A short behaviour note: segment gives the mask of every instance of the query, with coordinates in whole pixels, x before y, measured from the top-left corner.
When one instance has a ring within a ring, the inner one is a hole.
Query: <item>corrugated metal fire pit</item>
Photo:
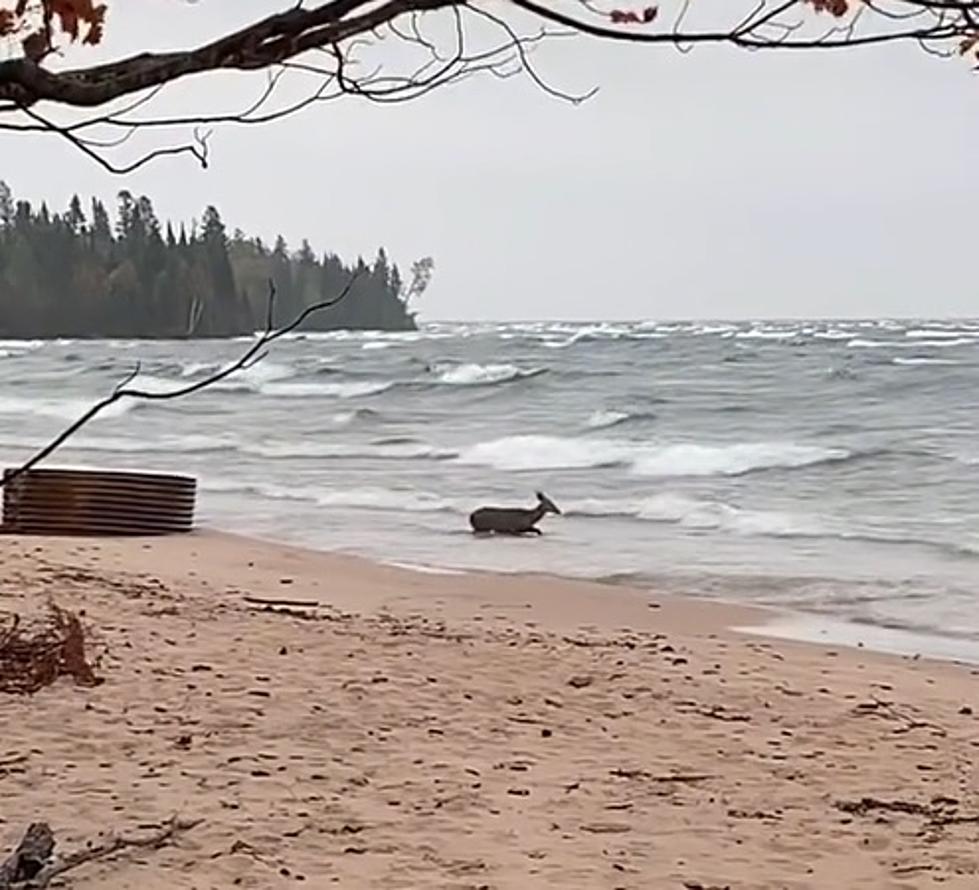
[[[192,477],[140,472],[52,469],[32,469],[3,487],[3,531],[11,533],[58,535],[159,535],[192,531],[196,494],[196,480]],[[5,479],[14,471],[4,470]]]

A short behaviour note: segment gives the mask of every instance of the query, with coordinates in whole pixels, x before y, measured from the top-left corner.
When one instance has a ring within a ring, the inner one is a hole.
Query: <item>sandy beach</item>
[[[129,851],[73,871],[70,886],[81,888],[276,888],[289,886],[371,888],[683,888],[687,890],[972,887],[979,885],[979,788],[972,764],[979,753],[979,678],[970,666],[742,635],[730,628],[765,623],[765,613],[641,590],[542,577],[425,572],[208,532],[151,541],[0,537],[0,621],[42,613],[49,598],[81,615],[103,684],[88,690],[63,679],[33,696],[0,698],[0,846],[9,851],[31,821],[47,820],[66,849],[83,844],[104,831],[139,833],[175,815],[202,822],[161,849]]]

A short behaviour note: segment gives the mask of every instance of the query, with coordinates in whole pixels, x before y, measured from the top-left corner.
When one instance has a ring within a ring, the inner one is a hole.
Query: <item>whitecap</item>
[[[847,449],[798,444],[790,442],[760,442],[722,445],[705,445],[689,443],[664,446],[636,457],[633,467],[637,474],[647,476],[689,476],[740,475],[754,470],[799,468],[823,463],[845,460],[853,455]]]
[[[803,467],[828,462],[845,460],[853,455],[848,450],[785,442],[714,444],[685,443],[655,444],[623,440],[560,437],[543,435],[515,435],[476,444],[463,450],[458,457],[459,463],[511,470],[576,469],[621,466],[627,467],[637,475],[663,477],[737,475],[759,470]]]
[[[898,357],[892,358],[892,363],[896,365],[911,366],[927,366],[931,365],[942,366],[952,366],[960,364],[959,362],[944,359],[925,357],[910,357],[906,358]]]

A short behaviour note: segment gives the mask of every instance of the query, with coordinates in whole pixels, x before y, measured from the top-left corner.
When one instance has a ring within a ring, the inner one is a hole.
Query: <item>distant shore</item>
[[[175,844],[86,866],[73,876],[77,888],[279,886],[555,888],[917,888],[936,880],[955,890],[973,887],[979,868],[979,794],[971,773],[979,739],[979,680],[973,670],[956,664],[745,636],[729,628],[763,624],[769,616],[760,610],[541,576],[421,571],[205,531],[188,537],[124,540],[0,538],[0,611],[30,616],[50,597],[82,615],[104,685],[79,690],[62,681],[30,698],[5,698],[0,768],[0,846],[13,845],[29,822],[46,819],[69,848],[103,830],[132,831],[176,814],[205,820]]]

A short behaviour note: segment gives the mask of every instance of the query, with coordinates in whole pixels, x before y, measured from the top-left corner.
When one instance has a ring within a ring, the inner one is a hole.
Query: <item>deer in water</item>
[[[543,492],[537,492],[538,505],[532,509],[518,508],[483,507],[473,512],[468,519],[474,532],[481,533],[492,533],[513,535],[534,534],[539,535],[543,534],[535,525],[548,513],[561,514],[561,510]]]

